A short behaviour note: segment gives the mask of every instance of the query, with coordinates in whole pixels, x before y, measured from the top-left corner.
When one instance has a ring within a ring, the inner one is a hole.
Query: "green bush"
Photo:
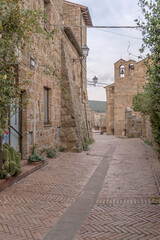
[[[53,148],[47,148],[46,151],[46,156],[49,158],[56,158],[57,154],[56,150]]]
[[[157,146],[157,150],[160,156],[160,36],[160,22],[159,18],[160,14],[160,6],[159,8],[160,1],[158,0],[150,1],[152,0],[139,0],[138,3],[142,10],[143,18],[136,19],[137,25],[142,32],[143,40],[141,48],[141,53],[147,48],[148,53],[145,60],[146,72],[146,83],[144,87],[144,92],[135,96],[133,100],[134,109],[143,113],[149,115],[152,129],[153,137],[155,142]]]
[[[31,154],[29,157],[28,161],[31,162],[42,162],[40,161],[44,160],[46,159],[37,153],[33,153],[35,154]]]
[[[65,147],[59,146],[58,149],[59,152],[63,152],[67,149]]]
[[[94,139],[92,138],[88,138],[84,137],[83,140],[82,144],[83,150],[84,151],[88,151],[89,149],[89,147],[88,146],[93,143],[94,143]]]

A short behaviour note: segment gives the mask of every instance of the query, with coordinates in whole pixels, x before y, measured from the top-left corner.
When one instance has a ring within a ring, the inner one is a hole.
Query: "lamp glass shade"
[[[93,83],[96,84],[98,82],[98,78],[95,76],[93,79]]]
[[[84,45],[83,49],[82,47],[82,52],[84,57],[87,57],[90,49],[89,49],[87,45]]]

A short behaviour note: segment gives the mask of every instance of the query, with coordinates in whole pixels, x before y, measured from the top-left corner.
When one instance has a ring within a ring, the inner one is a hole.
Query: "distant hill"
[[[95,112],[100,113],[106,113],[106,101],[98,101],[90,100],[88,101],[89,103],[89,107],[95,111]]]

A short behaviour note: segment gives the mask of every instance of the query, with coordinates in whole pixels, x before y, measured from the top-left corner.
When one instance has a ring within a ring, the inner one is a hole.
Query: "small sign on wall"
[[[10,130],[6,129],[5,128],[2,142],[2,144],[7,143],[9,143],[9,131]]]

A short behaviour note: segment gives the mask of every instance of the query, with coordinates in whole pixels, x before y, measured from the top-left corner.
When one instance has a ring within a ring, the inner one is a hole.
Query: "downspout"
[[[85,112],[85,117],[87,132],[88,138],[90,138],[89,133],[88,121],[87,112],[86,103],[84,102],[83,93],[83,86],[84,88],[83,83],[83,59],[80,59],[81,71],[81,75],[80,73],[81,79],[81,101],[84,106]],[[80,14],[80,24],[81,32],[80,30],[81,38],[81,50],[82,48],[82,15],[86,12],[84,12]],[[87,9],[86,13],[88,11]]]
[[[82,58],[80,61],[81,67],[81,101],[84,106],[85,112],[85,117],[87,132],[88,138],[90,138],[89,133],[88,121],[87,112],[86,103],[84,102],[83,95],[83,64],[82,60],[83,62]]]

